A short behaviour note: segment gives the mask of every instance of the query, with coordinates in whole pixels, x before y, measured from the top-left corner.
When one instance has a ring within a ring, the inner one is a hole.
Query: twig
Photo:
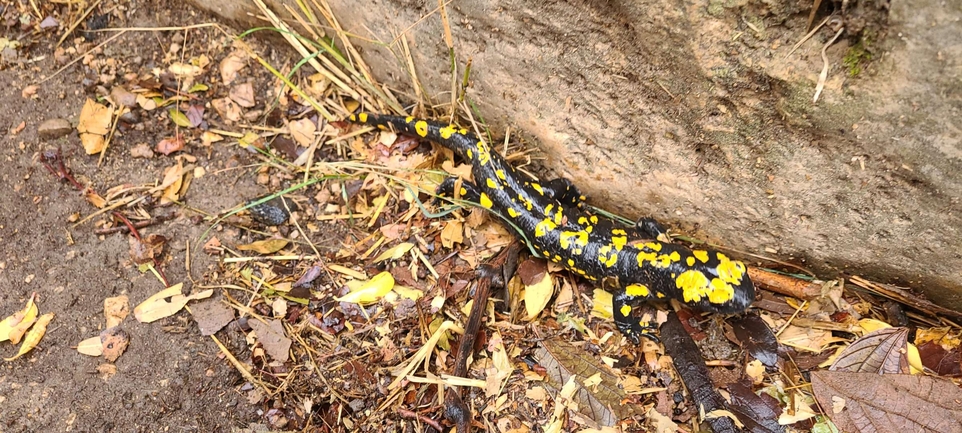
[[[136,229],[140,229],[167,221],[176,217],[178,213],[172,213],[170,214],[157,216],[149,219],[132,223],[132,226]],[[127,224],[123,225],[95,230],[95,234],[100,235],[104,235],[128,231],[131,229]]]

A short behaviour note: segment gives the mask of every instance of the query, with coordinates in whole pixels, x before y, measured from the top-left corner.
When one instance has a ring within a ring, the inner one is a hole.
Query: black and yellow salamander
[[[421,119],[360,113],[349,118],[353,122],[376,126],[429,139],[451,149],[471,165],[475,184],[464,181],[459,192],[461,197],[497,213],[512,224],[537,252],[547,259],[560,264],[589,280],[598,281],[604,289],[613,293],[614,321],[622,333],[637,343],[652,327],[631,318],[632,306],[645,301],[673,298],[695,309],[728,314],[744,311],[754,299],[755,291],[744,264],[716,251],[689,248],[656,240],[663,230],[652,219],[644,219],[633,227],[622,227],[588,212],[583,205],[585,198],[566,178],[539,183],[518,172],[485,142],[466,129]],[[455,178],[449,178],[437,189],[440,195],[454,197]]]

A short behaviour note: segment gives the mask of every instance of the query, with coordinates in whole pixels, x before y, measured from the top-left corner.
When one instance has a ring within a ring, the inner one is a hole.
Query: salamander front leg
[[[467,181],[462,181],[461,184],[459,194],[456,195],[461,198],[460,199],[476,203],[480,202],[480,192],[475,185]],[[440,184],[436,190],[437,195],[443,198],[453,198],[456,196],[454,191],[458,178],[456,177],[448,177]]]
[[[640,337],[644,337],[649,339],[660,344],[660,340],[652,333],[657,330],[657,326],[632,316],[633,309],[632,304],[637,305],[643,302],[646,298],[628,295],[625,290],[618,282],[618,278],[605,278],[601,283],[604,290],[613,293],[613,317],[616,325],[623,335],[628,338],[635,344],[640,343]]]
[[[668,241],[669,239],[667,232],[653,217],[641,217],[635,225],[635,230],[646,239],[655,239],[664,241]]]
[[[557,178],[542,184],[542,188],[546,196],[556,199],[563,204],[578,207],[583,207],[585,203],[586,198],[574,184],[569,180],[565,178]]]

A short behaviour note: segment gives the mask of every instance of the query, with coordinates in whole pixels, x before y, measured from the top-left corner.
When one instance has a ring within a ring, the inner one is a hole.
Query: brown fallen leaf
[[[289,358],[289,351],[293,341],[286,337],[282,321],[278,320],[269,320],[268,323],[264,323],[259,320],[248,320],[250,325],[257,337],[257,341],[261,343],[268,355],[273,359],[280,362],[286,362]]]
[[[142,239],[138,239],[133,237],[128,237],[130,255],[133,261],[138,264],[151,263],[156,258],[160,257],[166,244],[167,240],[163,235],[152,234]]]
[[[165,156],[181,150],[185,147],[185,141],[182,135],[175,135],[177,136],[164,138],[156,145],[154,150],[158,153],[165,155]],[[186,117],[184,117],[184,118],[186,122]]]
[[[822,370],[811,372],[812,389],[818,402],[840,431],[859,432],[889,431],[894,432],[962,432],[962,390],[951,381],[940,378],[921,375],[858,373]]]
[[[907,355],[907,339],[910,329],[901,327],[890,327],[877,330],[867,334],[855,341],[841,352],[829,368],[829,370],[856,372],[870,372],[880,374],[909,374],[909,365]]]
[[[12,361],[29,352],[37,346],[44,335],[47,326],[54,317],[54,313],[46,313],[38,318],[32,328],[27,333],[21,346],[17,354],[9,358],[5,358],[5,361]]]
[[[232,100],[242,107],[247,108],[251,108],[256,105],[256,101],[254,93],[253,85],[249,82],[230,87],[229,96],[231,100]]]
[[[211,298],[196,303],[192,305],[190,312],[197,324],[203,336],[213,335],[229,323],[235,318],[234,310],[226,306],[218,299]]]
[[[309,147],[314,141],[314,135],[317,129],[316,125],[312,120],[304,118],[306,119],[300,119],[289,123],[288,126],[292,138],[300,145],[304,147]]]
[[[242,53],[235,52],[222,60],[219,65],[219,70],[223,84],[226,85],[230,85],[237,78],[239,71],[247,66],[246,57],[241,54]]]
[[[105,105],[100,104],[88,98],[81,110],[77,125],[78,132],[82,134],[87,133],[97,135],[104,136],[109,132],[113,113],[113,109]]]

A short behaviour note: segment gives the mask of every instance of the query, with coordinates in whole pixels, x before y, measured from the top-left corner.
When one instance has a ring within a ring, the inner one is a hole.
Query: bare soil
[[[122,325],[131,338],[129,349],[116,361],[116,373],[107,379],[98,370],[105,360],[79,354],[74,348],[81,340],[97,335],[104,326],[103,305],[104,298],[127,294],[132,306],[164,287],[152,275],[140,273],[131,261],[127,234],[96,235],[93,231],[110,218],[102,215],[75,227],[70,215],[87,216],[95,211],[71,185],[57,181],[38,161],[42,151],[59,148],[74,177],[101,193],[120,184],[142,185],[158,181],[172,160],[165,157],[139,159],[131,157],[130,148],[139,143],[153,144],[174,132],[171,124],[153,114],[144,116],[141,123],[116,135],[101,167],[96,156],[85,156],[76,132],[48,142],[37,135],[38,126],[47,119],[69,119],[74,126],[86,98],[98,98],[98,88],[84,89],[85,74],[99,75],[79,62],[40,84],[35,97],[22,97],[21,92],[62,67],[53,51],[59,32],[37,35],[5,25],[0,36],[21,41],[24,45],[15,59],[5,58],[0,75],[0,118],[3,191],[0,196],[0,310],[3,317],[22,308],[31,293],[38,293],[41,313],[53,311],[56,315],[39,347],[21,359],[0,364],[0,432],[133,432],[166,431],[225,432],[256,418],[255,410],[236,390],[242,379],[218,354],[218,347],[207,337],[202,337],[186,312],[148,325],[129,318]],[[148,73],[152,67],[164,67],[164,55],[180,32],[131,32],[108,44],[97,58],[117,59],[115,79],[127,72]],[[165,224],[143,230],[143,234],[161,234],[171,241],[163,267],[169,281],[184,281],[188,293],[194,280],[202,280],[213,264],[204,254],[192,256],[192,270],[184,269],[187,241],[198,239],[207,226],[192,224],[187,214]],[[216,212],[267,192],[242,171],[229,171],[196,179],[188,200],[192,206]],[[128,26],[181,26],[197,19],[177,1],[131,2],[119,2],[109,7],[121,7]],[[247,153],[224,146],[208,152],[194,151],[199,165],[215,172],[234,158],[244,162]],[[213,55],[222,35],[214,31],[192,32],[184,50]],[[100,33],[91,44],[68,38],[63,47],[92,47],[114,33]],[[18,347],[5,343],[0,346],[0,357],[14,356]],[[4,6],[6,25],[17,12],[15,4]],[[221,339],[231,346],[234,334],[222,333]],[[74,50],[63,57],[72,61],[79,55]],[[181,212],[174,207],[157,213]],[[77,15],[60,11],[59,17]]]

